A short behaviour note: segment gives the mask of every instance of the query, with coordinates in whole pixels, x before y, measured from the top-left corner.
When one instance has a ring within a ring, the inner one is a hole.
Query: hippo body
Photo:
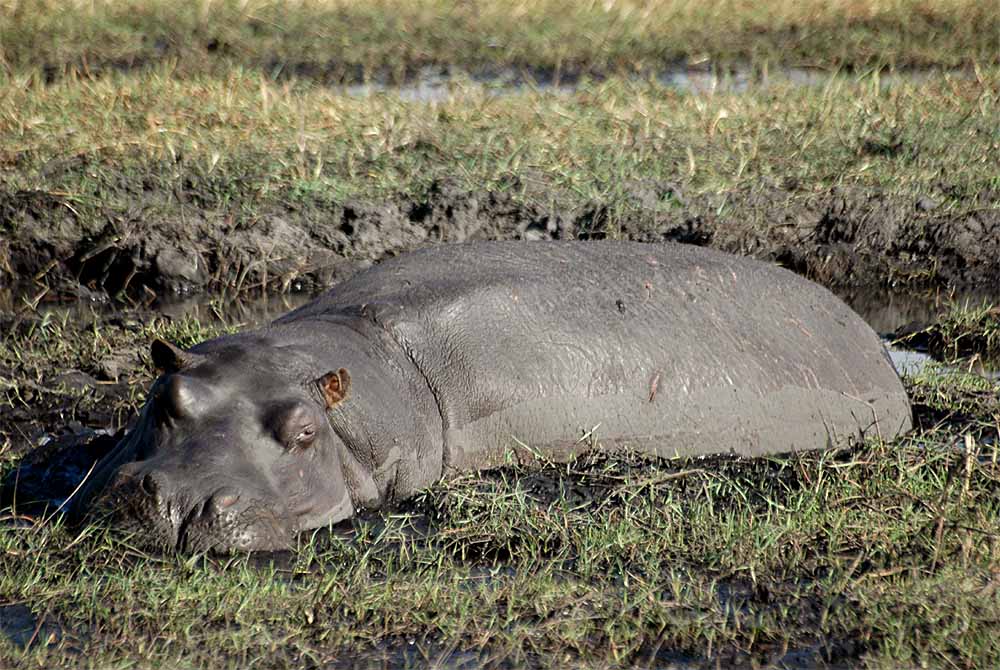
[[[196,550],[271,549],[288,545],[297,532],[348,518],[359,509],[391,505],[451,473],[492,467],[533,452],[552,459],[564,459],[598,444],[605,449],[629,447],[662,457],[733,452],[750,456],[840,446],[876,431],[888,439],[911,428],[910,407],[901,383],[877,335],[841,301],[820,286],[768,264],[691,246],[618,242],[490,242],[433,247],[380,263],[266,327],[202,342],[187,352],[154,342],[153,359],[166,372],[156,381],[136,428],[98,468],[77,502],[79,508],[98,508],[167,545]]]

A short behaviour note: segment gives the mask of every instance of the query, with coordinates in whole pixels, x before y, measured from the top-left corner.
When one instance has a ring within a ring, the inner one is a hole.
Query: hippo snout
[[[196,492],[184,477],[146,466],[143,462],[132,462],[122,466],[94,507],[94,513],[110,516],[116,525],[134,534],[147,543],[160,548],[221,553],[246,550],[278,550],[288,548],[297,530],[286,521],[288,515],[262,502],[262,497],[228,484],[204,487],[206,493]]]

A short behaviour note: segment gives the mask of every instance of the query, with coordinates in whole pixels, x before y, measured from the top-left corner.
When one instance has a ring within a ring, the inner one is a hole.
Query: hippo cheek
[[[355,509],[336,453],[327,452],[325,456],[314,454],[309,458],[277,468],[275,474],[283,499],[287,500],[289,510],[300,530],[314,529],[349,518],[354,515]]]

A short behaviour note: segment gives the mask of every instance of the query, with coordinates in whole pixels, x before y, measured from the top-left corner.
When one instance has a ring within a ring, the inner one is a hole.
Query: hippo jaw
[[[182,351],[174,361],[154,344],[154,361],[167,372],[156,381],[135,429],[97,470],[105,470],[83,504],[89,517],[102,517],[148,544],[185,552],[273,551],[291,548],[299,532],[348,518],[355,512],[339,463],[342,444],[327,419],[327,411],[346,398],[351,379],[346,370],[330,372],[315,380],[301,379],[302,361],[286,351],[282,356],[273,351],[249,361],[245,356],[198,356]]]
[[[90,515],[110,520],[116,528],[136,536],[144,543],[163,549],[185,552],[227,553],[233,551],[276,550],[288,549],[298,530],[289,511],[251,499],[235,487],[222,487],[207,495],[181,490],[170,491],[171,482],[157,469],[139,461],[119,468],[110,486],[95,501]]]

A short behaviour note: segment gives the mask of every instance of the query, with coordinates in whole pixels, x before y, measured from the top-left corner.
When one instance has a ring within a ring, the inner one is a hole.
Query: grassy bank
[[[989,281],[996,271],[990,231],[1000,222],[995,158],[1000,139],[995,121],[1000,103],[1000,69],[916,79],[841,75],[807,88],[776,80],[747,92],[689,96],[659,83],[616,78],[562,94],[528,89],[501,97],[475,82],[455,83],[450,96],[433,104],[406,101],[390,93],[359,98],[302,82],[278,85],[251,70],[180,78],[161,68],[96,80],[68,79],[47,87],[25,75],[7,78],[0,131],[7,140],[0,149],[0,228],[11,234],[6,248],[0,247],[0,273],[42,277],[54,264],[112,293],[131,281],[154,284],[166,264],[156,258],[164,245],[202,269],[179,279],[193,284],[288,285],[297,276],[317,277],[313,258],[328,252],[350,259],[372,260],[430,241],[488,237],[607,235],[692,241],[776,260],[826,282]]]
[[[544,465],[540,472],[514,468],[439,484],[393,514],[370,516],[303,539],[301,548],[290,556],[223,559],[150,556],[96,526],[75,537],[29,508],[22,496],[20,524],[0,523],[0,620],[8,636],[0,636],[0,664],[29,667],[148,665],[178,667],[353,667],[374,663],[480,662],[487,667],[596,667],[688,661],[699,665],[822,662],[889,667],[904,665],[991,667],[1000,662],[995,626],[1000,610],[997,576],[1000,481],[996,436],[999,386],[980,377],[931,369],[908,382],[919,426],[913,434],[888,445],[875,440],[854,450],[752,461],[739,460],[650,462],[638,457],[587,457],[568,465]],[[22,455],[28,435],[76,421],[93,428],[120,423],[133,411],[152,375],[139,361],[140,345],[156,333],[187,343],[236,325],[214,319],[209,309],[198,319],[152,319],[134,312],[97,320],[53,318],[6,324],[0,366],[4,394],[0,420],[4,471]],[[118,360],[117,381],[109,379],[109,360]]]
[[[927,327],[919,330],[900,334],[899,343],[904,346],[925,349],[936,358],[942,360],[962,360],[962,365],[971,366],[981,362],[991,369],[1000,368],[1000,309],[988,303],[954,305],[941,319]]]
[[[41,68],[48,79],[74,71],[89,73],[168,62],[187,72],[208,71],[239,65],[277,75],[288,74],[338,81],[383,77],[399,81],[426,65],[456,66],[468,70],[516,69],[560,75],[661,69],[679,63],[709,61],[834,68],[958,66],[997,63],[1000,56],[1000,20],[989,4],[969,0],[876,2],[861,0],[750,3],[744,0],[612,2],[576,2],[569,0],[519,2],[430,0],[359,3],[341,0],[223,1],[181,2],[177,0],[97,1],[7,0],[0,4],[0,62],[13,69]]]
[[[242,202],[250,206],[312,194],[328,197],[418,195],[435,179],[451,178],[464,188],[514,190],[525,196],[532,185],[564,190],[580,199],[615,200],[616,190],[636,178],[679,180],[693,190],[721,192],[767,179],[798,181],[805,189],[852,184],[904,193],[962,197],[998,186],[994,157],[999,139],[995,122],[1000,106],[1000,69],[969,76],[938,76],[913,80],[839,76],[805,88],[778,80],[751,92],[692,96],[663,85],[622,79],[586,84],[567,96],[531,90],[499,97],[474,82],[455,82],[449,98],[434,104],[404,101],[391,93],[359,98],[304,83],[277,85],[255,73],[235,69],[223,77],[176,78],[169,70],[40,86],[25,77],[8,78],[4,92],[2,176],[14,187],[64,191],[82,206],[102,195],[116,196],[116,180],[188,180],[208,206]]]

